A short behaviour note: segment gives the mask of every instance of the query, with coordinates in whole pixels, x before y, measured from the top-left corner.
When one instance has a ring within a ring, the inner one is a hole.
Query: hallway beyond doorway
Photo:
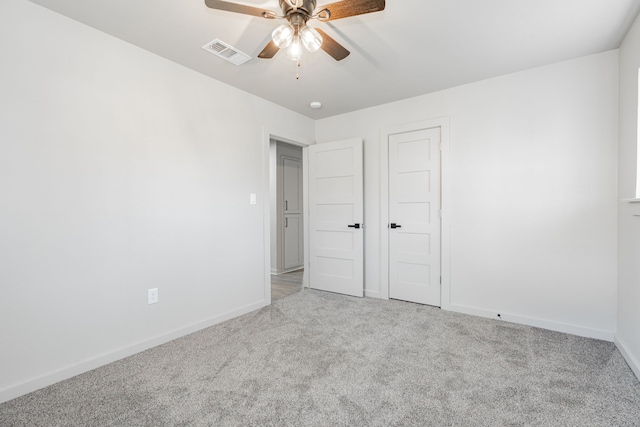
[[[286,297],[301,291],[303,289],[302,285],[303,279],[304,269],[300,269],[289,273],[285,273],[278,275],[271,275],[271,298],[272,302]]]

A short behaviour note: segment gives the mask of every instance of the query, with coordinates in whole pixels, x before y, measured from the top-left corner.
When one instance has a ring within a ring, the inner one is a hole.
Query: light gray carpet
[[[361,299],[305,290],[263,309],[207,329],[1,405],[0,425],[7,426],[413,426],[514,426],[518,425],[597,426],[640,426],[640,385],[613,344],[509,323],[446,312],[434,308],[396,301]]]

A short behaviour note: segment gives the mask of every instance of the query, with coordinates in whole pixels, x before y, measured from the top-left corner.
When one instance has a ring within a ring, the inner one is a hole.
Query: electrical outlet
[[[158,303],[158,288],[154,288],[152,289],[148,289],[148,304],[153,304]]]

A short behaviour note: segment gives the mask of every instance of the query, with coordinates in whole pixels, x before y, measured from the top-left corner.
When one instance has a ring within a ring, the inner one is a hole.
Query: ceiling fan
[[[287,56],[291,59],[299,61],[302,53],[302,46],[312,53],[321,48],[337,61],[344,59],[350,54],[348,50],[320,29],[307,26],[307,22],[313,18],[323,22],[385,10],[385,0],[343,0],[316,8],[316,0],[279,0],[282,16],[271,10],[219,0],[205,0],[205,4],[210,8],[260,17],[267,19],[284,19],[288,22],[279,26],[272,32],[272,39],[260,53],[257,57],[265,59],[272,58],[281,49],[287,48]]]

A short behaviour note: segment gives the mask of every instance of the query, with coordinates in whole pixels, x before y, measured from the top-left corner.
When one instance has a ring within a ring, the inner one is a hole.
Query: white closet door
[[[389,135],[389,294],[391,298],[438,306],[441,304],[440,264],[440,234],[441,230],[440,221],[440,128],[433,128]]]

